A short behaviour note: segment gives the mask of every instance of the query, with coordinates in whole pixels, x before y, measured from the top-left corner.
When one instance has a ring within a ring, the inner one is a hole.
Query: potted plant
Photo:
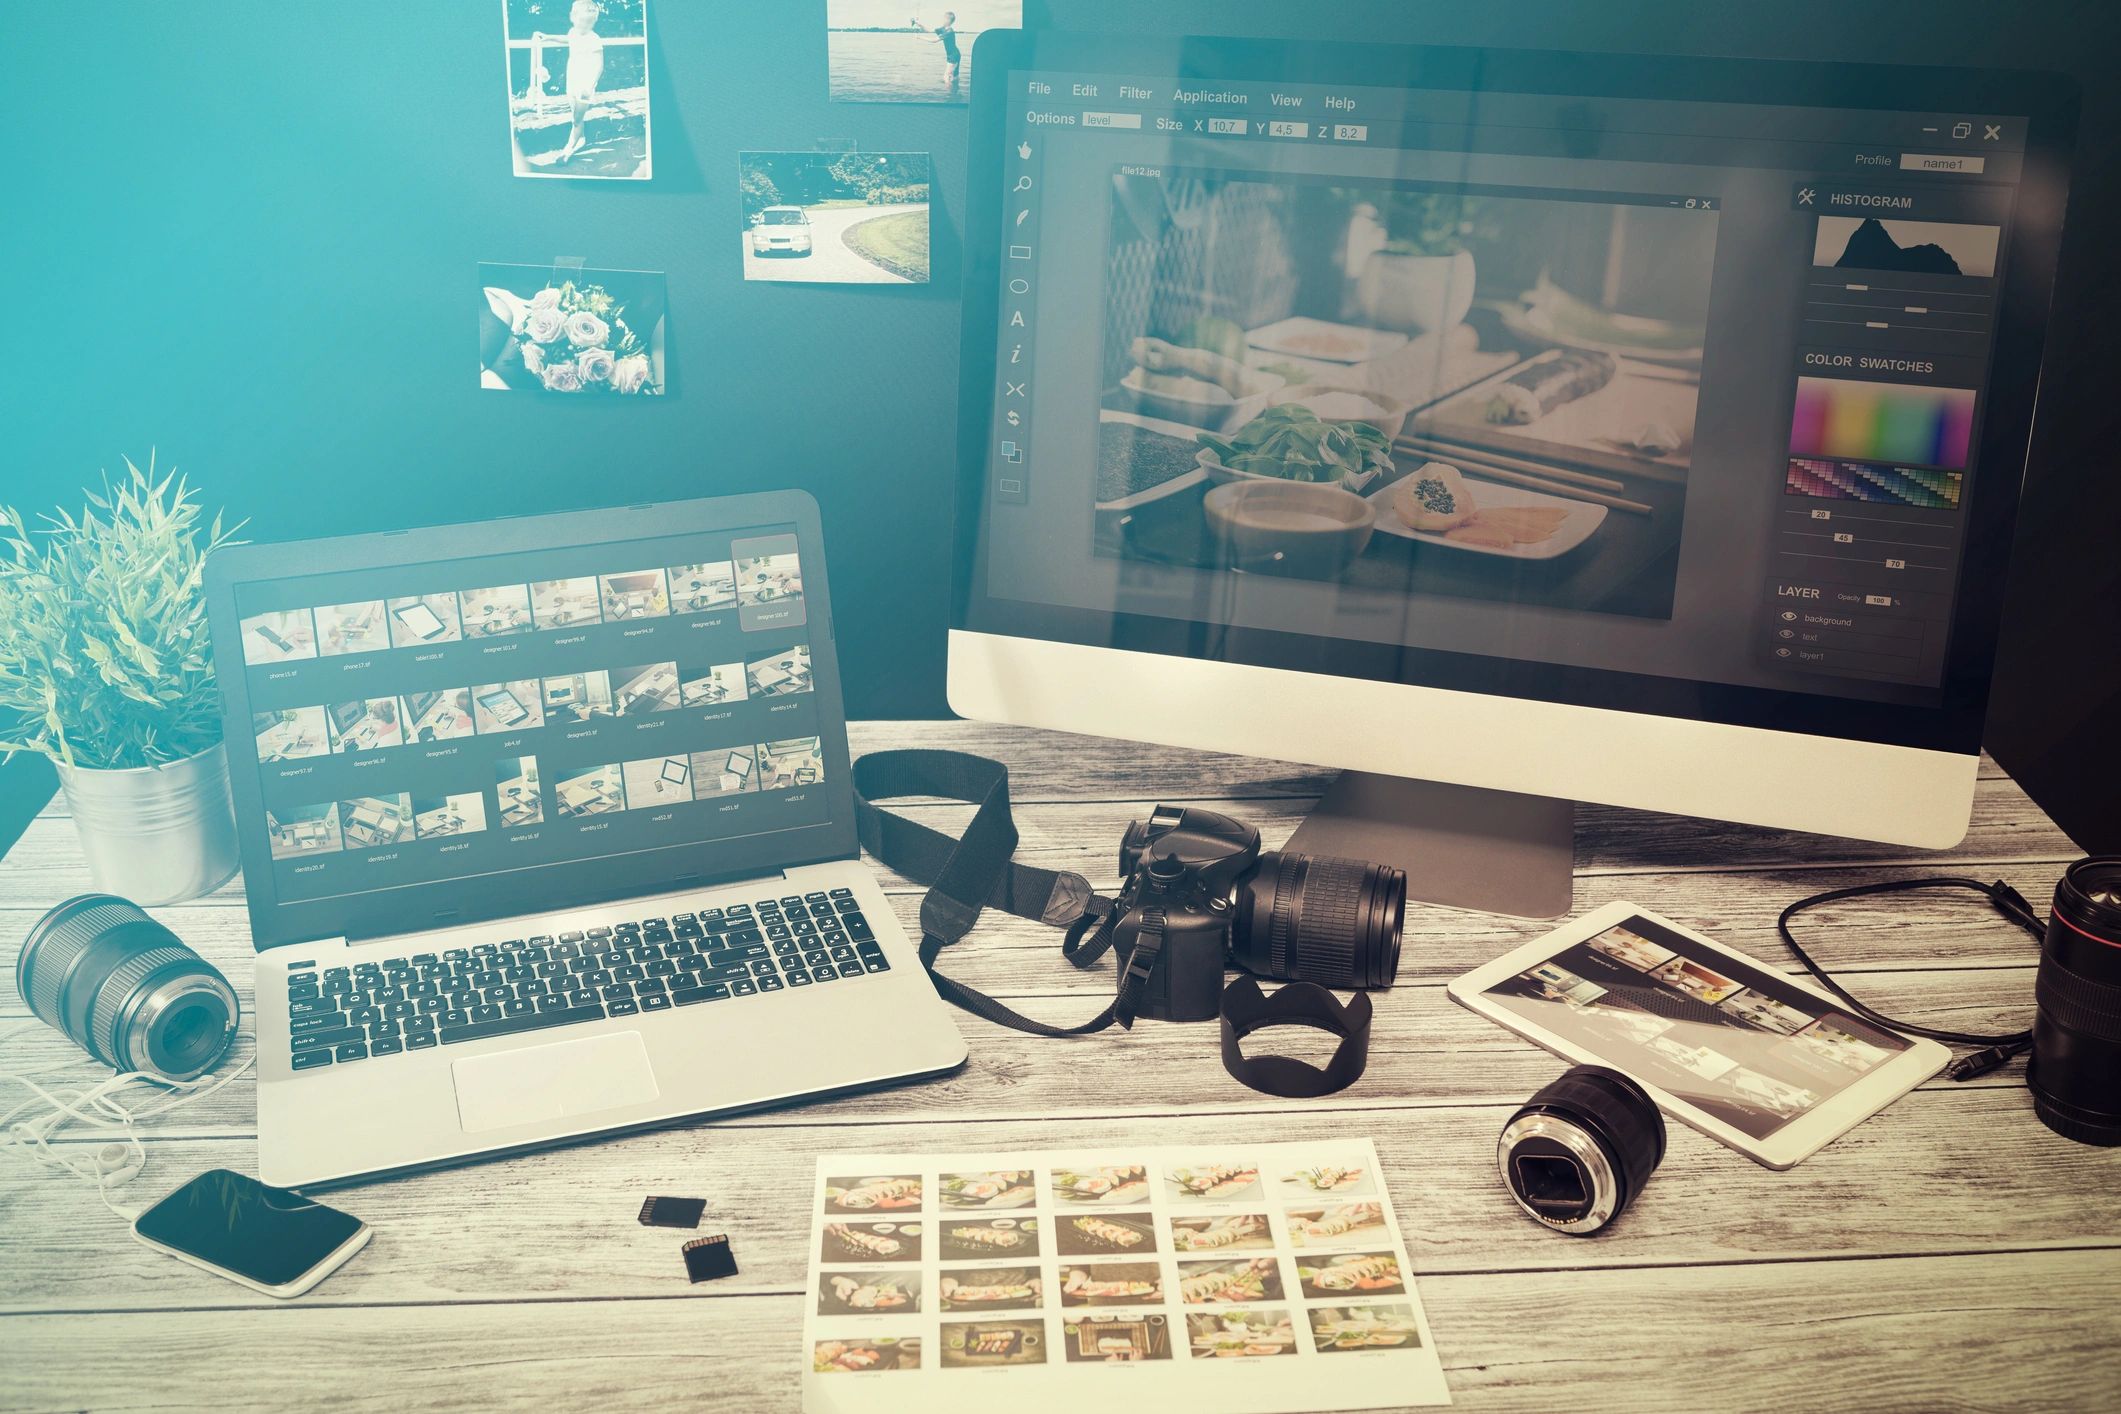
[[[1463,322],[1474,298],[1476,267],[1467,243],[1475,234],[1480,215],[1479,199],[1446,192],[1395,191],[1382,198],[1375,218],[1382,223],[1386,243],[1369,254],[1357,275],[1357,301],[1373,326],[1418,334],[1448,331]]]
[[[187,485],[171,473],[157,479],[152,460],[144,472],[127,459],[127,476],[93,496],[79,518],[61,511],[34,531],[13,509],[0,505],[0,756],[36,751],[55,763],[96,888],[152,906],[208,893],[234,875],[238,859],[202,585],[204,556],[233,537],[216,516],[207,527]]]

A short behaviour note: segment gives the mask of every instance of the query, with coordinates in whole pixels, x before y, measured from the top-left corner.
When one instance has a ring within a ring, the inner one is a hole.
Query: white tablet
[[[1615,901],[1451,982],[1452,999],[1572,1062],[1606,1065],[1638,1080],[1665,1114],[1773,1169],[1791,1167],[1942,1070],[1951,1053],[1939,1044],[1879,1028],[1855,1016],[1826,992],[1635,905]]]

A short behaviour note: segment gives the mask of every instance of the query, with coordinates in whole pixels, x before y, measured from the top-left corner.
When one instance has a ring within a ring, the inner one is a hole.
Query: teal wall
[[[0,204],[0,499],[35,505],[74,499],[99,468],[156,446],[267,539],[800,484],[823,502],[851,709],[859,716],[941,713],[948,489],[952,473],[964,109],[828,104],[821,0],[651,0],[656,178],[651,184],[523,181],[509,174],[496,0],[374,5],[293,0],[0,0],[0,64],[9,77]],[[1031,16],[1067,27],[2064,68],[2087,90],[2087,146],[2112,158],[2121,105],[2109,70],[2121,55],[2121,4],[1800,0],[1772,3],[1482,0],[1030,0]],[[736,152],[838,140],[935,153],[935,284],[901,289],[743,285],[734,248]],[[669,273],[672,397],[625,407],[478,393],[472,375],[474,267],[481,260],[542,262],[558,255]],[[2058,325],[2042,472],[2111,461],[2117,368],[2105,320],[2067,318]],[[2111,261],[2088,259],[2121,239],[2112,193],[2079,201],[2066,257],[2064,312],[2118,307]],[[2030,524],[2063,499],[2036,484]],[[11,769],[0,784],[18,803],[30,787]]]

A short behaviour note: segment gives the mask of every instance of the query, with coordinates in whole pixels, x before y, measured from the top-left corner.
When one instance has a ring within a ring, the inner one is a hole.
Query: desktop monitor
[[[1415,897],[1537,916],[1567,911],[1573,800],[1934,847],[1960,839],[1968,821],[2015,509],[2030,433],[2077,107],[2068,80],[2040,74],[988,31],[975,47],[950,702],[962,715],[1343,768],[1295,846],[1403,864]]]

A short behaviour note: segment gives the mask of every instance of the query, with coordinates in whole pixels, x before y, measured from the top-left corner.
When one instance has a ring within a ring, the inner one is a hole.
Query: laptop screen
[[[255,777],[256,794],[239,788],[239,828],[262,838],[244,841],[254,905],[311,904],[438,884],[490,883],[471,912],[493,915],[539,871],[750,840],[831,823],[838,792],[818,788],[845,763],[836,693],[819,693],[811,640],[825,616],[805,595],[805,558],[795,523],[765,525],[385,565],[324,541],[311,561],[327,572],[236,582],[233,599],[248,733],[230,723],[231,770]],[[671,858],[664,878],[714,870]],[[403,928],[433,920],[434,909],[408,909]],[[238,656],[223,648],[224,675]]]

